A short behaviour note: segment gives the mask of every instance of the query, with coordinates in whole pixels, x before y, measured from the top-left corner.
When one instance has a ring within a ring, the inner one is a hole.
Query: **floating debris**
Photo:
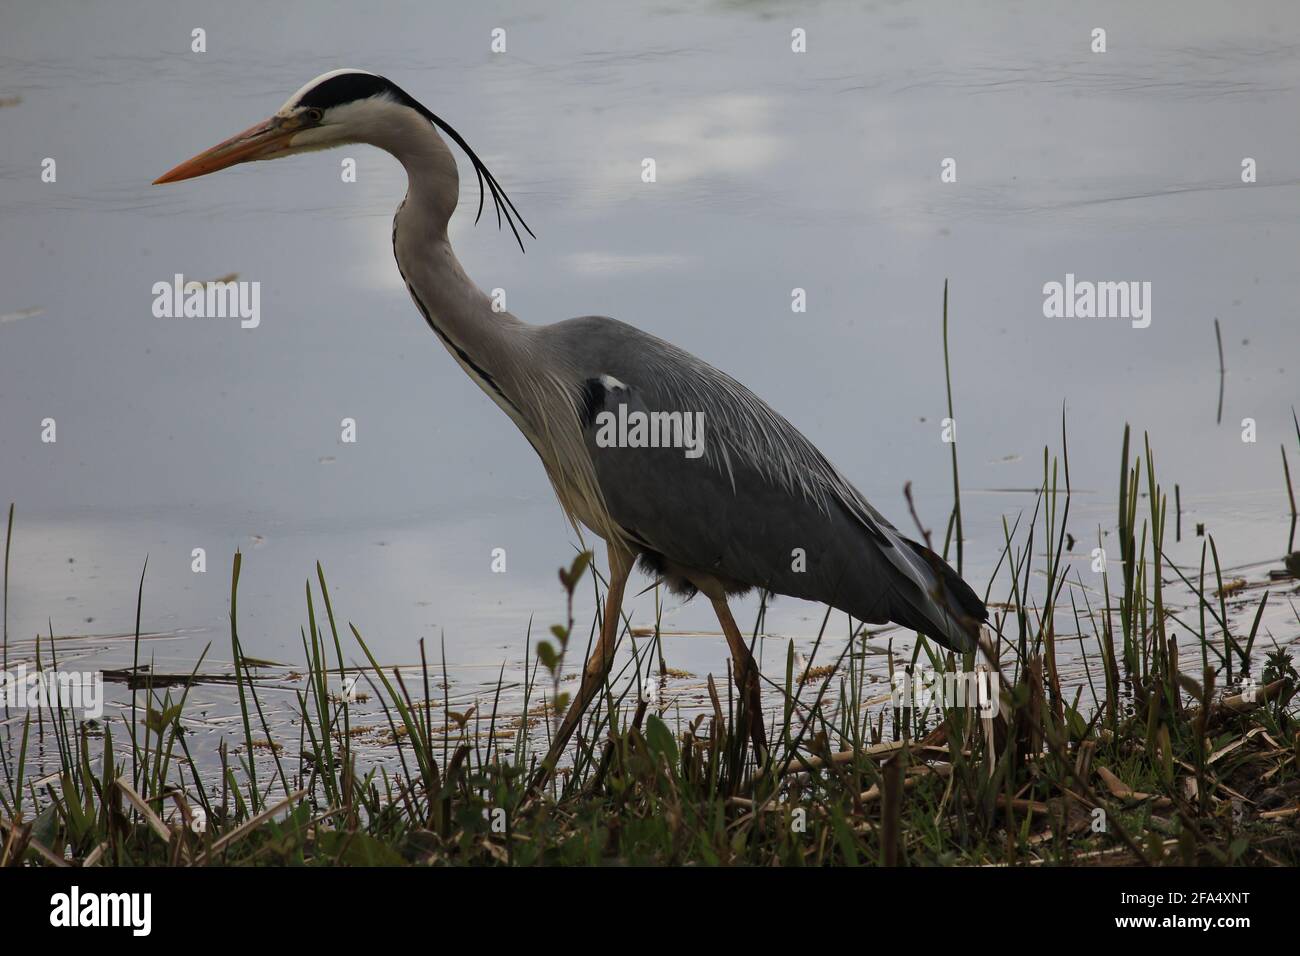
[[[0,314],[0,324],[5,324],[36,316],[42,314],[45,310],[41,307],[34,307],[4,314]]]
[[[836,668],[834,664],[828,664],[814,667],[804,670],[798,679],[801,685],[811,682],[821,680],[835,672]]]

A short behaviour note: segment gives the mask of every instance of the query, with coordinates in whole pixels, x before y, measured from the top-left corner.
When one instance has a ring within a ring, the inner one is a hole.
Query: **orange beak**
[[[254,160],[270,158],[286,149],[293,134],[300,131],[300,127],[293,124],[286,125],[279,117],[272,117],[191,158],[154,180],[155,185],[175,182],[202,176],[233,165]]]

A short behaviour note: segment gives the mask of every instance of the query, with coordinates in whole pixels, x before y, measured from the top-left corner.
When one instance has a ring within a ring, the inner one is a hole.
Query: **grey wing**
[[[950,647],[968,651],[987,612],[977,596],[933,553],[902,535],[869,504],[798,430],[737,381],[677,347],[614,320],[589,318],[562,324],[573,337],[569,355],[579,357],[583,392],[580,404],[585,444],[610,516],[643,549],[672,563],[712,575],[723,581],[830,604],[871,623],[893,621],[926,633]],[[618,439],[635,437],[630,428],[619,433],[619,421],[634,424],[636,412],[670,432],[676,416],[703,426],[674,433],[695,440],[694,447],[631,447]]]

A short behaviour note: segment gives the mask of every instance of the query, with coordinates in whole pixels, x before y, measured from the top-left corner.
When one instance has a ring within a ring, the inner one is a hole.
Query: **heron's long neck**
[[[490,396],[518,421],[517,400],[513,397],[519,369],[525,367],[526,325],[506,311],[493,311],[491,298],[470,279],[457,259],[447,236],[447,226],[460,194],[455,161],[445,143],[429,123],[422,120],[402,130],[399,142],[384,144],[405,166],[409,183],[407,196],[394,219],[394,252],[404,280],[427,321],[460,364]]]

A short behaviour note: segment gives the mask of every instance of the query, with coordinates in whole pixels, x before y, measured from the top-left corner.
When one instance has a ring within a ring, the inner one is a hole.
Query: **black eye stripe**
[[[486,192],[491,194],[496,208],[499,229],[503,219],[510,227],[522,251],[523,244],[515,219],[529,235],[533,233],[489,170],[460,134],[447,123],[388,79],[373,74],[350,72],[331,77],[304,93],[298,102],[297,106],[324,110],[383,94],[400,104],[413,109],[448,135],[466,153],[472,164],[481,190],[476,222],[481,217]]]
[[[318,108],[324,110],[387,92],[400,101],[411,99],[386,78],[366,73],[345,73],[330,78],[309,90],[301,97],[298,106]]]

